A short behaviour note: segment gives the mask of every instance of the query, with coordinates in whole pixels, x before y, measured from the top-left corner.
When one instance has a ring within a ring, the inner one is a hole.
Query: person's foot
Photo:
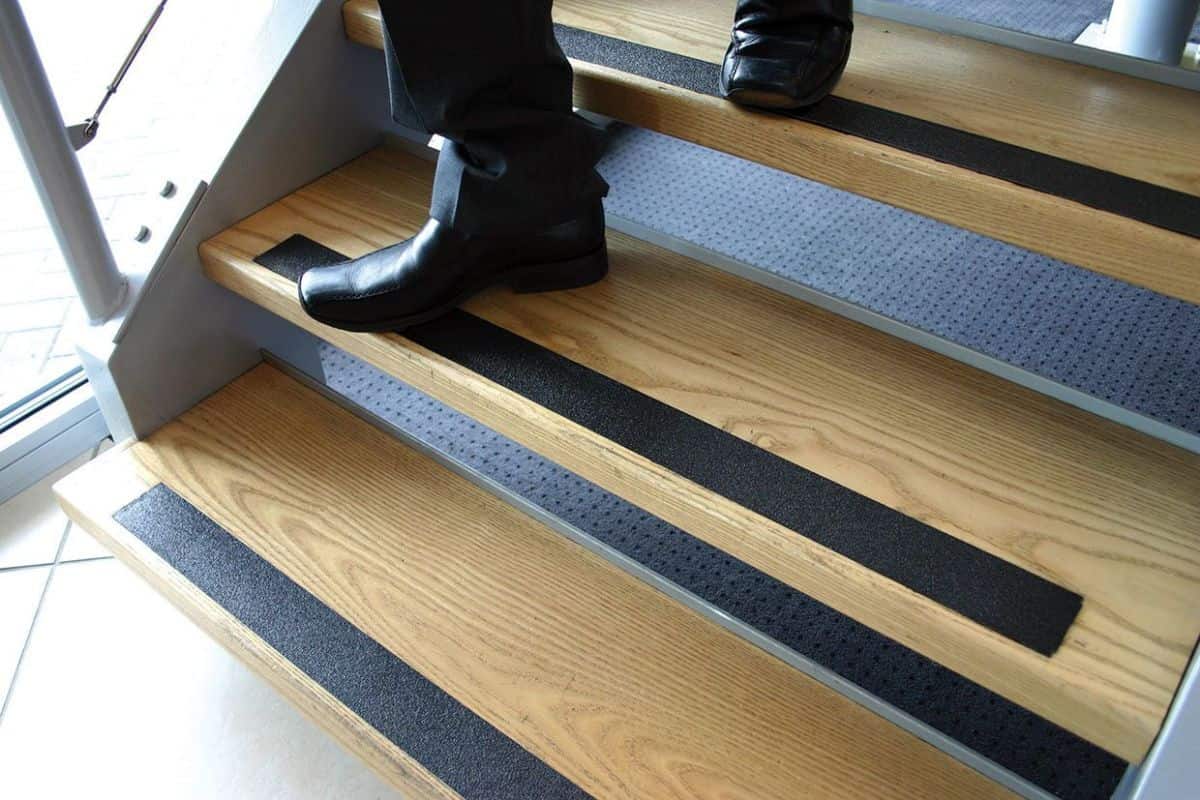
[[[608,268],[603,207],[598,201],[595,208],[579,218],[531,234],[496,236],[466,236],[431,218],[414,238],[340,265],[311,269],[302,275],[298,285],[301,304],[310,316],[330,326],[355,331],[397,331],[433,319],[455,308],[469,297],[493,285],[506,284],[518,292],[537,292],[581,287],[604,278]]]
[[[764,108],[789,110],[813,105],[828,95],[837,83],[849,58],[852,34],[852,0],[739,0],[730,44],[724,60],[721,76],[721,92],[726,98],[740,104]]]

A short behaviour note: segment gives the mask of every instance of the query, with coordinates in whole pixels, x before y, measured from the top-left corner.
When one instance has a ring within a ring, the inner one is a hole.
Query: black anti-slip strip
[[[1019,185],[1190,236],[1200,237],[1200,197],[1184,193],[957,129],[844,98],[831,97],[812,108],[788,114],[798,119],[1014,183]],[[702,94],[718,96],[720,65],[572,27],[556,25],[559,42],[569,57],[630,73]]]
[[[467,800],[577,800],[591,796],[451,697],[259,556],[170,489],[159,484],[113,516],[181,574],[368,723]]]
[[[809,538],[1045,656],[1055,653],[1081,607],[1082,597],[1036,575],[855,492],[482,319],[460,311],[404,332],[415,342],[720,495]],[[307,267],[343,261],[345,257],[306,238],[295,235],[255,260],[292,279]]]

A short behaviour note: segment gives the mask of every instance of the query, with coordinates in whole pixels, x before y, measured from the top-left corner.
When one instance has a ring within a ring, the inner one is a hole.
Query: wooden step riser
[[[291,283],[251,262],[261,253],[297,232],[353,257],[410,235],[424,218],[430,165],[410,157],[375,153],[329,176],[206,244],[201,255],[213,279],[705,541],[1129,760],[1140,760],[1160,724],[1197,633],[1196,576],[1179,571],[1196,547],[1200,474],[1194,457],[1023,390],[622,236],[610,236],[615,269],[607,282],[587,290],[535,297],[494,293],[467,305],[470,312],[863,493],[1083,594],[1085,606],[1064,647],[1049,660],[1009,643],[848,560],[593,435],[584,429],[400,337],[353,335],[323,327],[302,314]]]
[[[1200,239],[914,153],[788,118],[738,109],[720,98],[575,59],[577,106],[690,141],[922,214],[1193,303],[1200,302],[1200,270],[1179,268],[1200,260]],[[351,0],[344,9],[350,39],[374,47],[382,47],[380,20],[374,0]],[[632,30],[589,8],[593,0],[558,7],[558,19],[606,34],[635,36]],[[1191,203],[1200,191],[1200,173],[1182,159],[1169,180],[1147,167],[1135,174],[1163,180],[1153,187],[1180,193],[1180,202]],[[1125,100],[1106,112],[1118,121],[1138,118],[1121,115],[1125,107],[1139,106],[1132,91],[1125,91]],[[1042,135],[1031,141],[1017,137],[1017,143],[1039,153],[1057,139]],[[1152,134],[1169,140],[1171,130],[1187,130],[1171,107],[1173,123]],[[898,104],[927,118],[938,103]],[[1154,107],[1167,107],[1169,97],[1181,103],[1186,91],[1160,87],[1168,92]],[[651,36],[650,43],[684,49],[673,37],[665,42]],[[1129,162],[1128,157],[1103,162],[1108,170]],[[964,117],[933,121],[957,128]],[[998,102],[994,108],[1011,108],[1011,103]],[[1104,152],[1095,146],[1086,155]]]
[[[76,518],[93,528],[107,527],[113,540],[123,535],[109,515],[121,501],[161,481],[311,595],[585,792],[596,797],[905,797],[928,792],[941,797],[1006,796],[1001,788],[679,605],[395,442],[377,430],[270,369],[262,367],[140,444],[102,459],[58,488]],[[434,786],[417,796],[439,796]]]

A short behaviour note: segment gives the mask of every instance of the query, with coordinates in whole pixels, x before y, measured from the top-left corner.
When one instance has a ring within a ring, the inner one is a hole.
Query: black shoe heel
[[[585,256],[569,260],[537,265],[526,268],[513,275],[509,283],[514,292],[524,294],[571,289],[586,286],[599,281],[608,274],[608,259],[606,243]]]

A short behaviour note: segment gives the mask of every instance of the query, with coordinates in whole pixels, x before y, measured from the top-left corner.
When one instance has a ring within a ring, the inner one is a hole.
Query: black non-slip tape
[[[833,95],[812,108],[786,114],[791,117],[956,166],[1182,234],[1200,238],[1200,197],[907,115]],[[563,51],[571,58],[616,69],[701,94],[719,96],[720,65],[569,26],[554,26]]]
[[[467,800],[577,800],[591,796],[439,688],[240,542],[169,488],[160,483],[113,516],[182,575],[370,725]]]
[[[405,331],[409,339],[644,457],[709,490],[837,552],[1047,657],[1058,649],[1081,607],[1082,597],[1043,578],[777,456],[768,451],[464,311],[455,311],[437,320]],[[298,235],[256,258],[257,262],[290,278],[309,267],[346,260],[344,256]]]

